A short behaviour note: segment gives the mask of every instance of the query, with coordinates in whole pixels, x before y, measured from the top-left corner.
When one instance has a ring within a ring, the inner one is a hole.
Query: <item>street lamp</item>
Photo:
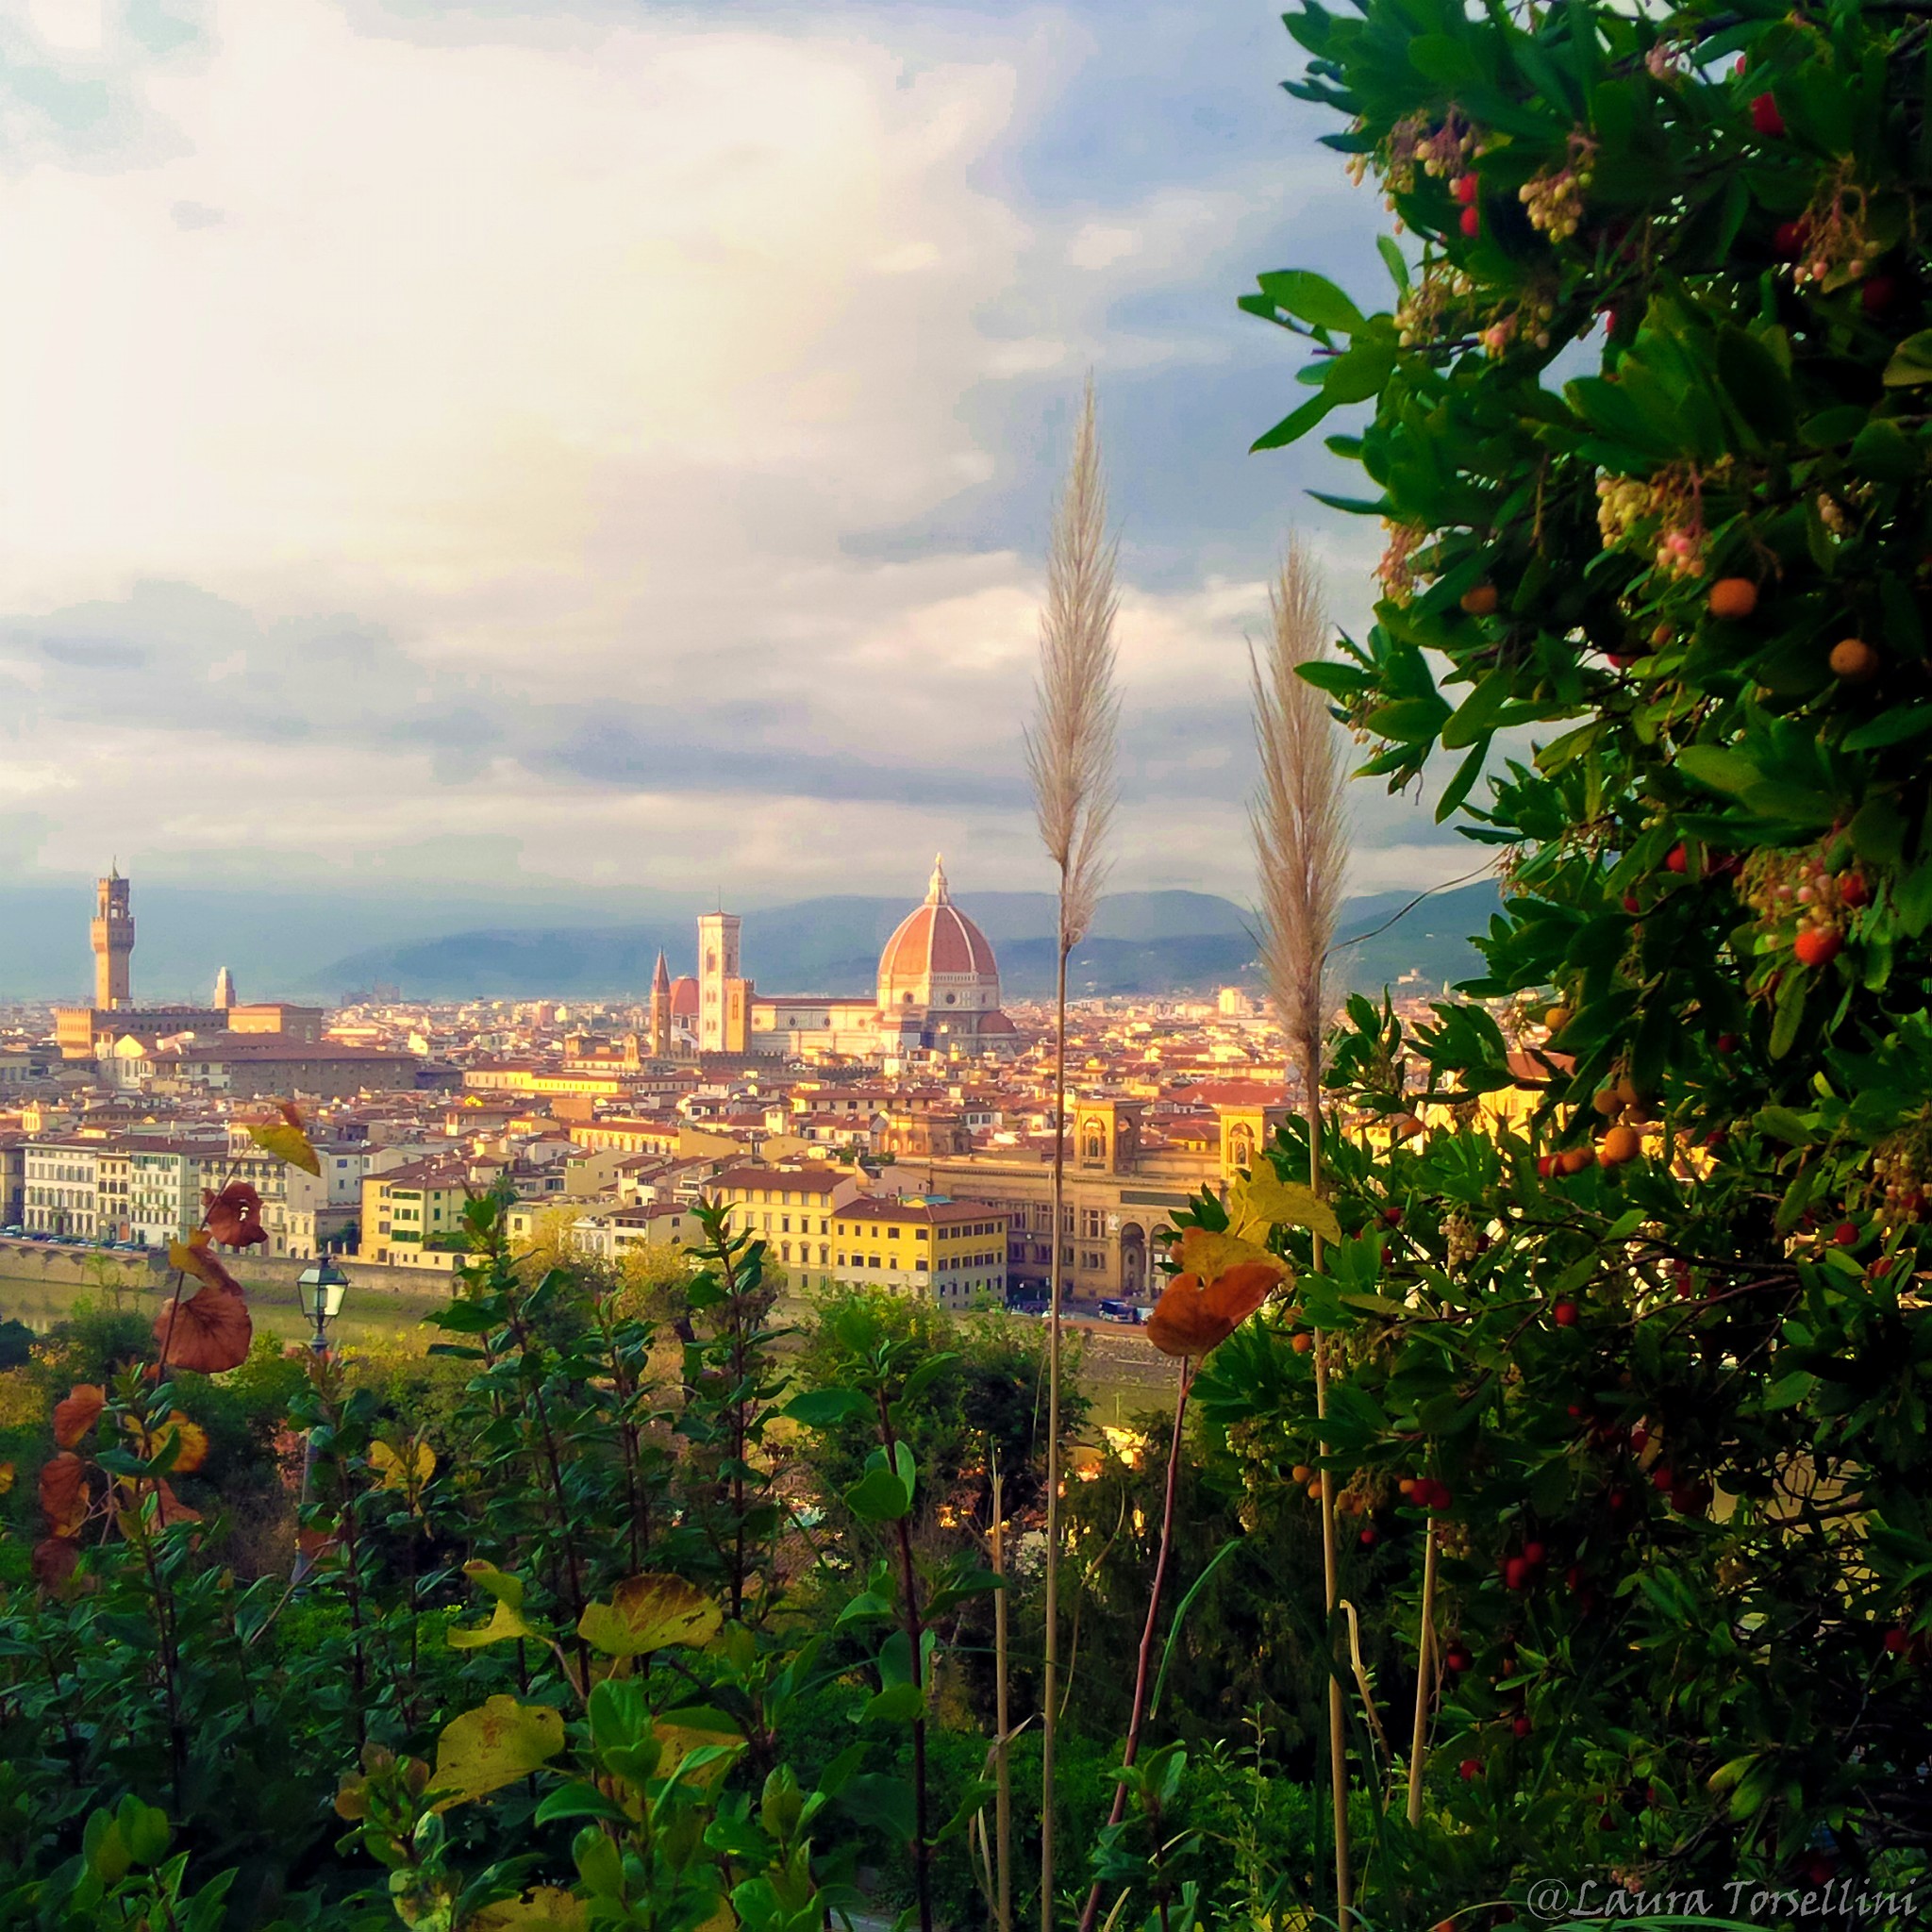
[[[310,1347],[318,1364],[327,1352],[326,1327],[341,1312],[349,1277],[325,1255],[316,1266],[301,1273],[297,1282],[297,1301],[314,1328]],[[310,1501],[315,1453],[314,1429],[307,1435],[297,1522]],[[299,1540],[291,1580],[291,1587],[303,1584],[312,1564],[307,1552],[300,1547]]]
[[[312,1351],[319,1356],[326,1352],[326,1327],[340,1315],[349,1278],[326,1256],[315,1267],[305,1271],[298,1276],[297,1291],[299,1305],[313,1325]]]

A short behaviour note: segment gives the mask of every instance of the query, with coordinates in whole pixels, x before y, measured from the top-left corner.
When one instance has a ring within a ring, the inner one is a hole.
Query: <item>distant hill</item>
[[[381,983],[418,998],[641,996],[661,946],[675,974],[694,971],[694,933],[688,916],[610,926],[472,929],[433,940],[374,947],[347,956],[315,975],[315,986],[331,994]],[[1177,891],[1120,893],[1104,900],[1091,936],[1074,952],[1070,982],[1077,997],[1202,991],[1223,985],[1258,983],[1250,916],[1233,902],[1213,895]],[[765,991],[863,994],[873,986],[879,950],[908,908],[905,899],[850,895],[816,898],[744,915],[744,969]],[[1397,919],[1415,895],[1392,892],[1351,900],[1345,911],[1336,969],[1350,986],[1377,988],[1413,970],[1432,992],[1480,969],[1465,935],[1482,929],[1497,904],[1495,887],[1488,882],[1431,896]],[[958,900],[998,949],[1004,989],[1016,999],[1038,998],[1051,991],[1054,975],[1054,900],[1046,893],[984,893]]]

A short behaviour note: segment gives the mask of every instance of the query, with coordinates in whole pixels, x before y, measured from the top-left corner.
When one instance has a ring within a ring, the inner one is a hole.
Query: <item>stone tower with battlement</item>
[[[130,884],[114,867],[109,875],[97,880],[96,913],[91,927],[91,944],[95,957],[95,1008],[124,1008],[131,1004],[130,958],[136,938],[130,905]]]

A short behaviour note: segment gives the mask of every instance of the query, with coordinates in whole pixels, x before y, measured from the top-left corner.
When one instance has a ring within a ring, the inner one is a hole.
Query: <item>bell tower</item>
[[[749,1049],[749,1008],[752,987],[740,974],[740,920],[737,915],[720,911],[701,916],[698,923],[699,957],[699,991],[698,1045],[701,1053],[743,1054]]]
[[[130,908],[130,885],[115,866],[108,876],[97,879],[96,913],[91,927],[91,944],[95,957],[95,1008],[126,1008],[130,1003],[130,958],[135,941],[135,928]]]

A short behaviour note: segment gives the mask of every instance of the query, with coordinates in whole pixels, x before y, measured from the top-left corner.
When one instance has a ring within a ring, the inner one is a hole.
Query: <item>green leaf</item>
[[[622,1807],[592,1785],[575,1780],[545,1795],[536,1809],[535,1823],[541,1825],[560,1818],[600,1818],[627,1827],[631,1822]]]
[[[716,1635],[723,1623],[723,1609],[696,1587],[675,1576],[647,1574],[630,1577],[618,1584],[608,1604],[594,1602],[585,1607],[576,1629],[586,1641],[609,1657],[634,1657],[673,1645],[701,1648]]]
[[[1906,482],[1917,475],[1920,466],[1915,447],[1896,423],[1887,419],[1874,419],[1862,429],[1853,443],[1849,457],[1851,466],[1861,475],[1882,482]]]
[[[564,1725],[561,1714],[550,1706],[523,1704],[502,1693],[451,1721],[440,1733],[435,1768],[428,1787],[437,1812],[483,1797],[539,1770],[563,1748]]]
[[[1677,770],[1697,783],[1714,791],[1738,795],[1763,782],[1763,773],[1744,753],[1706,745],[1690,745],[1682,749],[1675,759]]]
[[[1913,334],[1897,344],[1883,373],[1882,381],[1887,388],[1920,386],[1932,381],[1932,329]]]
[[[1801,1024],[1811,974],[1805,971],[1792,970],[1786,973],[1780,984],[1774,1007],[1774,1021],[1768,1047],[1769,1057],[1774,1060],[1785,1058],[1794,1043]]]
[[[911,1492],[895,1472],[885,1466],[882,1452],[874,1451],[875,1459],[858,1483],[846,1491],[843,1499],[848,1508],[862,1520],[875,1522],[893,1521],[905,1516],[911,1507]]]
[[[1854,752],[1880,748],[1911,740],[1932,731],[1932,704],[1920,704],[1890,708],[1848,733],[1841,741],[1843,751]]]
[[[1376,237],[1377,249],[1398,290],[1407,293],[1410,281],[1408,266],[1398,245],[1391,235],[1381,234]]]
[[[912,1787],[907,1778],[880,1774],[866,1774],[848,1778],[840,1790],[837,1802],[862,1828],[887,1831],[902,1841],[910,1841],[916,1827]]]
[[[1790,1108],[1778,1107],[1765,1107],[1753,1117],[1753,1125],[1760,1133],[1793,1146],[1813,1145],[1819,1138],[1817,1131],[1799,1114]]]
[[[870,1414],[874,1405],[857,1390],[833,1388],[809,1391],[795,1397],[785,1407],[783,1413],[789,1419],[813,1428],[825,1428]]]
[[[1326,277],[1306,271],[1289,270],[1262,274],[1257,278],[1261,291],[1281,308],[1313,326],[1353,334],[1364,327],[1364,317],[1347,294]]]
[[[1249,453],[1259,453],[1291,444],[1318,425],[1336,406],[1336,400],[1324,393],[1306,402],[1251,444]]]
[[[860,1716],[864,1722],[909,1723],[924,1715],[925,1702],[922,1689],[908,1681],[890,1686],[874,1694],[862,1708]]]

